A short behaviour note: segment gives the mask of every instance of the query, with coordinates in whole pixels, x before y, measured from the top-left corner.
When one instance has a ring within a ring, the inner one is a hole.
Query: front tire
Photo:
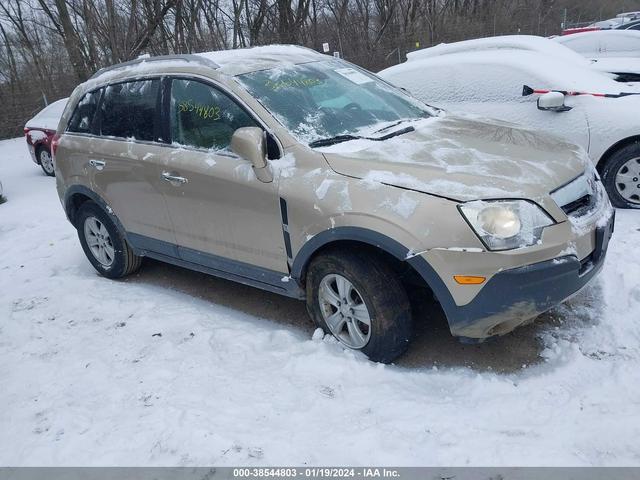
[[[365,252],[336,251],[321,255],[312,261],[309,267],[306,280],[307,302],[307,311],[318,326],[335,337],[346,347],[363,352],[372,361],[389,363],[405,352],[409,343],[412,327],[412,320],[409,300],[405,290],[394,270],[378,256]]]
[[[635,142],[619,149],[610,156],[605,165],[602,171],[602,180],[613,206],[620,208],[640,208],[640,142]]]
[[[93,202],[88,201],[80,207],[77,216],[77,230],[81,245],[87,257],[96,270],[102,275],[108,278],[121,278],[134,272],[140,268],[142,257],[136,256],[117,227],[109,214]]]
[[[55,175],[55,170],[54,166],[53,159],[49,150],[45,147],[39,147],[37,154],[38,161],[42,169],[46,175],[54,177]]]

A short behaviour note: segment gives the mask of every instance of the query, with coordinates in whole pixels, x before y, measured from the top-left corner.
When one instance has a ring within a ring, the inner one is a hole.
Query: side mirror
[[[243,127],[238,129],[233,133],[230,146],[232,151],[241,157],[251,162],[255,173],[258,179],[263,182],[268,183],[272,181],[273,177],[266,158],[266,140],[265,133],[261,128],[255,127]]]
[[[564,104],[565,98],[565,94],[558,92],[549,92],[540,96],[537,101],[537,108],[540,110],[547,111],[562,112],[571,110],[572,108]]]

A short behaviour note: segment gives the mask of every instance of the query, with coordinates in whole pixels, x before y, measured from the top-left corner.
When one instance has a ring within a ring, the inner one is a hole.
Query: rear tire
[[[412,319],[409,298],[395,271],[380,258],[367,252],[336,251],[320,255],[311,262],[306,278],[307,310],[317,325],[326,332],[332,334],[346,347],[363,352],[372,361],[389,363],[405,352],[408,346],[412,329]]]
[[[102,275],[108,278],[120,278],[135,272],[141,267],[142,257],[136,256],[124,237],[116,226],[110,214],[108,214],[94,202],[88,201],[81,206],[77,214],[77,229],[80,242],[87,257],[96,270]]]
[[[613,206],[620,208],[640,208],[640,142],[636,142],[625,146],[614,152],[606,162],[602,171],[602,180]]]
[[[37,158],[40,165],[42,169],[46,175],[54,177],[55,175],[55,170],[54,166],[53,159],[49,150],[46,147],[42,146],[37,149]]]

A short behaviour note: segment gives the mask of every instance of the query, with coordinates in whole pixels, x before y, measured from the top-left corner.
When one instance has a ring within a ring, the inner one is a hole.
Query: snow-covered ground
[[[0,206],[0,465],[336,465],[640,465],[640,211],[620,211],[605,269],[593,285],[531,326],[487,345],[459,347],[439,332],[431,344],[428,330],[398,366],[382,366],[344,350],[332,340],[318,338],[298,302],[221,281],[207,282],[204,276],[151,262],[135,277],[121,282],[99,278],[83,255],[73,228],[66,222],[54,185],[29,158],[24,138],[0,142],[0,176],[8,201]],[[535,355],[530,364],[512,369],[486,368],[504,350],[503,358],[518,358],[519,350],[513,348],[514,338]],[[443,361],[418,361],[441,349],[443,343],[452,354]],[[203,291],[217,285],[220,290],[210,295]]]

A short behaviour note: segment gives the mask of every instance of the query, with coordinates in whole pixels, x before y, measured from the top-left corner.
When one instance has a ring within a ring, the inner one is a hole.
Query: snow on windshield
[[[346,134],[360,134],[369,127],[375,127],[407,119],[417,119],[427,117],[435,113],[423,104],[395,89],[371,75],[344,62],[333,60],[295,65],[287,65],[237,76],[238,81],[256,98],[300,141],[305,143]]]

